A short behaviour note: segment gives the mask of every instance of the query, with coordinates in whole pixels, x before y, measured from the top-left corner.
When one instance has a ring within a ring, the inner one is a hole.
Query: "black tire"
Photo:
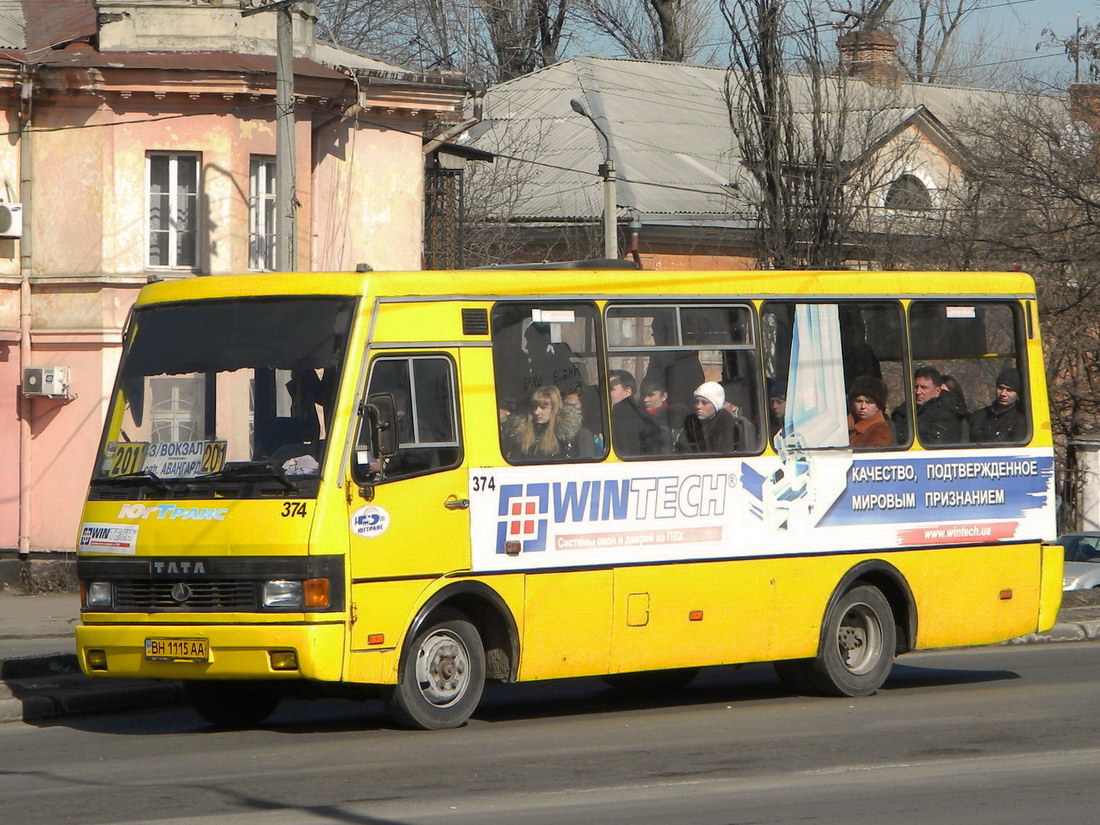
[[[398,683],[387,692],[386,701],[391,716],[396,723],[404,727],[429,730],[459,727],[466,722],[479,703],[484,686],[486,670],[484,648],[478,631],[462,614],[449,610],[440,610],[431,616],[427,624],[406,647],[399,666]]]
[[[187,698],[194,709],[204,720],[220,728],[237,729],[254,727],[265,721],[275,710],[281,699],[278,690],[268,683],[228,681],[188,681],[184,685]]]
[[[655,693],[678,690],[685,687],[697,677],[700,668],[682,668],[676,669],[610,674],[601,677],[603,681],[611,687],[624,692],[643,693]]]
[[[894,617],[888,601],[877,588],[866,584],[851,589],[838,599],[826,616],[818,656],[811,660],[806,675],[812,686],[825,695],[854,697],[872,695],[884,683],[891,669],[896,648],[896,631]]]

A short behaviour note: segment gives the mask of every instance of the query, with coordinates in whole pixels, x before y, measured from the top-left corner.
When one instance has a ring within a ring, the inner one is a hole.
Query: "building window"
[[[276,208],[275,197],[276,166],[274,156],[255,155],[251,157],[250,172],[249,233],[249,269],[256,271],[271,271],[275,269]]]
[[[896,179],[890,186],[885,198],[885,207],[889,209],[912,211],[926,211],[931,210],[933,206],[932,199],[927,187],[920,179],[913,175],[905,174]]]
[[[150,153],[147,158],[148,202],[149,208],[148,241],[148,266],[195,269],[198,264],[198,239],[200,156],[195,154],[163,153]]]

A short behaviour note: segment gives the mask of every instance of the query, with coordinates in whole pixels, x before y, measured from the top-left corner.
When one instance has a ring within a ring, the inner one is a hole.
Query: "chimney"
[[[861,31],[857,30],[845,34],[839,37],[837,43],[842,70],[845,74],[859,78],[873,85],[898,87],[901,77],[895,61],[897,42],[891,35],[884,31],[878,30]]]

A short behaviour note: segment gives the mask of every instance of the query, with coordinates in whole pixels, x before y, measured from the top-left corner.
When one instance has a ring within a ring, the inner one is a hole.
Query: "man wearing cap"
[[[999,373],[996,379],[994,402],[986,407],[978,409],[970,414],[969,423],[971,441],[978,443],[1003,442],[1021,442],[1026,440],[1028,429],[1027,415],[1023,409],[1020,397],[1022,389],[1022,384],[1018,370],[1014,368],[1006,368]]]
[[[708,381],[699,386],[694,393],[695,413],[685,416],[683,429],[676,441],[675,450],[680,453],[707,453],[730,454],[743,450],[744,440],[734,417],[724,408],[725,392],[718,382]]]

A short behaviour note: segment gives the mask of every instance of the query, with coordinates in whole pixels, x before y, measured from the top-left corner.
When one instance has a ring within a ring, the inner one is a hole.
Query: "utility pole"
[[[276,117],[276,270],[287,272],[296,270],[296,187],[294,73],[293,68],[293,16],[297,0],[280,0],[241,10],[243,18],[265,11],[273,11],[277,14]]]
[[[570,102],[571,109],[589,120],[596,129],[604,145],[604,159],[597,169],[603,181],[603,192],[604,196],[603,215],[604,257],[610,259],[618,259],[617,224],[616,184],[615,166],[611,156],[609,137],[579,99],[573,98]]]

